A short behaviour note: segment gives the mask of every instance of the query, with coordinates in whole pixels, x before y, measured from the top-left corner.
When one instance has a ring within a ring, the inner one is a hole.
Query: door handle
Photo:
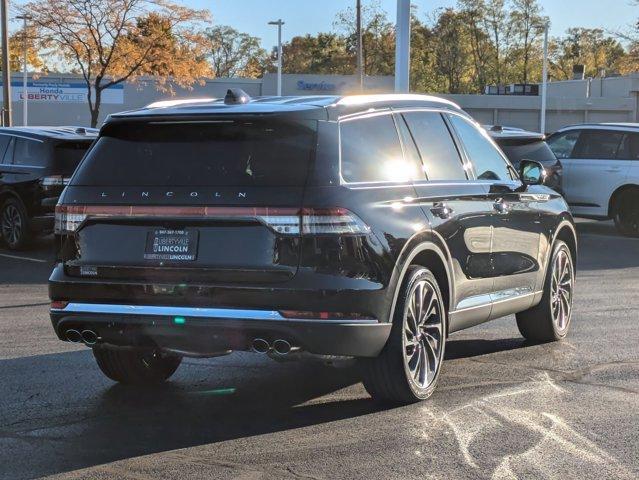
[[[436,202],[430,210],[434,215],[442,219],[449,219],[454,211],[453,209],[449,207],[446,203],[442,202]]]
[[[617,167],[612,167],[614,168],[609,168],[604,170],[605,172],[612,173],[616,173],[621,171],[621,168]]]
[[[493,203],[493,209],[497,212],[501,214],[505,214],[509,212],[509,206],[507,202],[505,202],[503,198],[500,198]]]

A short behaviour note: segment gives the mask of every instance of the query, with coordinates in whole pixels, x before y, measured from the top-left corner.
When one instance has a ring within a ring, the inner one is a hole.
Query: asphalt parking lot
[[[381,479],[548,478],[639,478],[639,240],[623,238],[607,223],[579,222],[580,254],[576,301],[571,333],[563,343],[529,345],[519,336],[513,316],[450,336],[440,386],[430,401],[407,407],[384,410],[370,400],[358,379],[357,368],[348,363],[330,367],[317,362],[281,363],[253,354],[235,354],[224,358],[185,361],[168,385],[154,389],[128,388],[113,384],[100,374],[88,349],[58,341],[49,324],[46,282],[50,268],[51,246],[46,240],[17,255],[0,249],[0,479],[62,478],[117,479],[285,478],[322,479],[351,478]]]

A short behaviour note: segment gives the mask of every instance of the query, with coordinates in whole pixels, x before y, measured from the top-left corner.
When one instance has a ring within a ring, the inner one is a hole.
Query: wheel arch
[[[558,226],[552,242],[553,247],[558,239],[559,240],[563,241],[567,244],[573,258],[573,261],[576,269],[578,254],[578,245],[576,229],[573,223],[567,220],[563,220]],[[548,261],[550,263],[550,255]]]
[[[0,190],[0,208],[4,203],[5,201],[11,198],[13,198],[19,201],[25,209],[26,211],[26,205],[25,207],[24,203],[18,194],[14,191],[10,189],[4,188],[6,189]]]
[[[394,283],[395,287],[389,316],[392,320],[398,298],[399,292],[407,271],[410,266],[416,264],[427,268],[432,272],[436,279],[442,294],[448,311],[451,311],[455,295],[454,280],[452,272],[452,267],[450,263],[450,257],[445,250],[436,243],[437,239],[432,237],[427,239],[423,238],[415,242],[410,242],[410,246],[406,246],[400,257],[401,259],[397,266],[397,278]]]
[[[608,217],[610,218],[614,217],[616,203],[619,197],[624,193],[628,191],[637,191],[639,194],[639,184],[635,184],[629,183],[631,184],[626,184],[619,187],[614,191],[610,198],[608,206]]]

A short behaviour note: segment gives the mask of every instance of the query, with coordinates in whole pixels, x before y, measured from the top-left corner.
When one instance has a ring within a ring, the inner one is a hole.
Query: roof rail
[[[345,96],[337,101],[336,105],[347,106],[353,106],[371,103],[375,103],[399,101],[413,101],[434,102],[446,104],[455,108],[460,109],[461,107],[454,102],[440,97],[428,95],[414,94],[372,94],[368,95],[357,95]]]
[[[219,100],[216,98],[193,98],[191,99],[186,99],[166,100],[158,101],[148,104],[143,108],[162,108],[178,106],[193,103],[208,103],[213,102]]]

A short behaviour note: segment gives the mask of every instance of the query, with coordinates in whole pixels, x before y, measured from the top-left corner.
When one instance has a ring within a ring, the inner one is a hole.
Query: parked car
[[[639,236],[639,124],[617,123],[588,124],[565,127],[548,138],[549,146],[561,161],[564,168],[564,188],[565,196],[574,215],[584,217],[598,219],[613,219],[619,232],[631,236]]]
[[[11,249],[18,249],[23,247],[32,235],[52,232],[54,225],[54,209],[60,194],[83,156],[97,135],[97,130],[79,127],[0,127],[0,229],[2,238],[6,246]]]
[[[545,167],[547,175],[543,184],[562,194],[562,165],[548,146],[545,140],[546,138],[544,134],[528,131],[522,129],[497,125],[488,125],[484,127],[493,139],[506,155],[516,169],[518,169],[522,159],[539,161]]]
[[[90,345],[99,367],[109,378],[122,383],[161,382],[173,374],[184,356],[217,356],[237,350],[284,356],[298,350],[313,354],[361,358],[366,389],[377,399],[402,403],[426,399],[436,387],[448,334],[513,313],[523,337],[537,341],[559,340],[567,334],[571,318],[577,246],[574,224],[562,196],[540,184],[545,171],[539,162],[522,161],[519,175],[483,129],[453,103],[432,97],[411,95],[284,97],[251,98],[234,89],[221,101],[149,108],[109,116],[97,140],[62,195],[56,213],[60,257],[50,278],[51,320],[59,339]]]

